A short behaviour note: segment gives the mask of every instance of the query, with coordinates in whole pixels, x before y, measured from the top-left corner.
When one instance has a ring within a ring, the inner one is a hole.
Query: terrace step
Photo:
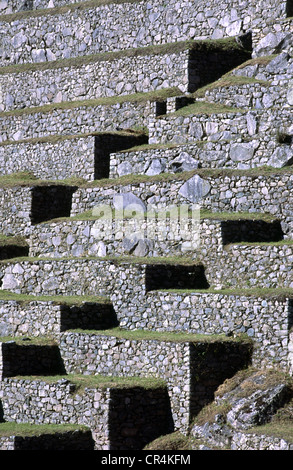
[[[128,130],[124,132],[118,131],[114,132],[56,136],[13,142],[3,142],[0,146],[0,173],[3,175],[21,172],[29,172],[36,178],[43,180],[56,180],[56,181],[73,178],[81,178],[87,181],[91,181],[95,179],[106,178],[109,176],[110,159],[109,155],[111,152],[118,151],[138,145],[146,144],[149,138],[142,132],[137,132]],[[15,157],[21,154],[21,159]]]
[[[58,219],[36,225],[28,238],[29,256],[34,257],[45,257],[56,258],[72,256],[146,256],[150,257],[163,256],[171,256],[188,255],[192,257],[197,256],[198,250],[210,250],[211,246],[215,246],[219,252],[225,245],[238,242],[252,242],[256,243],[271,242],[277,242],[284,239],[284,235],[280,221],[267,215],[257,214],[222,214],[193,212],[192,214],[182,214],[174,211],[170,215],[167,211],[159,210],[150,214],[128,217],[125,212],[124,218],[115,212],[109,214],[109,218],[96,216],[92,213],[81,214],[73,218]]]
[[[9,336],[22,336],[26,335],[35,337],[40,336],[51,336],[58,338],[60,332],[70,329],[94,329],[98,330],[117,326],[117,318],[111,302],[107,298],[99,297],[79,297],[81,298],[67,296],[55,297],[21,296],[5,292],[1,292],[0,297],[0,336],[4,337]]]
[[[1,53],[0,60],[0,66],[16,63],[31,63],[57,60],[70,57],[76,57],[104,52],[121,50],[195,39],[201,39],[211,38],[215,29],[212,24],[203,18],[199,21],[203,11],[193,7],[186,0],[181,10],[176,10],[176,2],[166,5],[161,0],[155,4],[150,3],[148,8],[140,2],[105,4],[89,2],[76,5],[69,5],[59,8],[45,9],[33,12],[25,11],[1,17],[1,28],[4,38],[0,44]],[[214,37],[226,38],[237,35],[243,36],[243,31],[236,19],[237,27],[231,29],[227,26],[219,25],[221,31],[217,30]],[[219,19],[223,14],[223,6],[215,5],[215,14]],[[247,42],[246,35],[244,40],[251,48],[251,40]],[[164,24],[164,20],[170,25],[167,29]],[[117,31],[119,31],[119,41],[117,41]],[[36,33],[41,30],[42,36]],[[231,24],[236,18],[231,18]],[[274,8],[274,14],[278,13]]]
[[[118,332],[112,329],[107,332],[65,332],[60,338],[60,353],[68,373],[79,374],[90,374],[117,377],[129,377],[133,376],[161,378],[167,386],[175,429],[186,430],[193,417],[211,398],[218,385],[250,361],[250,342],[237,342],[220,337],[210,340],[206,336],[202,338],[197,338],[187,334],[180,335],[170,334],[164,337],[153,332]],[[229,366],[226,357],[230,357]],[[99,361],[95,360],[98,355]]]
[[[69,216],[71,210],[72,194],[78,187],[57,182],[52,184],[49,182],[41,182],[30,176],[21,174],[17,176],[13,175],[7,175],[3,177],[0,192],[4,204],[0,219],[1,231],[3,235],[12,237],[21,236],[25,239],[30,232],[31,228],[35,223],[39,223],[47,217],[49,218],[61,216]]]
[[[110,178],[118,178],[127,175],[158,175],[166,173],[175,174],[202,168],[215,168],[246,169],[267,166],[282,168],[292,165],[293,153],[290,139],[287,144],[278,137],[269,140],[268,135],[260,135],[244,138],[237,136],[227,136],[227,140],[218,140],[216,134],[208,140],[201,140],[179,144],[162,144],[143,146],[141,148],[129,149],[110,154]],[[293,137],[288,135],[288,139]]]
[[[142,378],[85,377],[71,376],[49,377],[34,379],[25,377],[21,378],[8,378],[0,382],[0,396],[5,422],[13,422],[24,423],[58,425],[68,424],[85,426],[90,429],[96,450],[140,450],[148,443],[159,436],[170,432],[174,429],[170,412],[170,405],[166,386],[161,379],[150,378],[146,379]]]
[[[1,111],[37,106],[68,101],[85,100],[153,91],[165,88],[177,87],[181,93],[192,92],[198,88],[214,81],[222,75],[250,58],[250,53],[241,48],[237,42],[231,40],[229,53],[223,47],[223,41],[215,40],[209,44],[205,41],[189,41],[146,48],[142,48],[105,54],[106,53],[72,59],[33,64],[26,64],[0,68],[0,84],[2,92],[2,102],[0,106]],[[217,63],[217,67],[209,66],[213,62]],[[21,89],[22,93],[16,93]]]
[[[181,95],[180,89],[172,88],[152,92],[114,97],[103,98],[92,100],[76,101],[52,104],[42,106],[4,112],[0,113],[1,142],[14,141],[52,136],[83,134],[102,132],[114,132],[118,130],[125,130],[133,128],[142,128],[147,127],[150,116],[155,114],[155,105],[157,101],[162,101],[168,97]]]
[[[126,209],[130,201],[145,210],[160,208],[163,212],[175,206],[179,210],[180,206],[200,207],[200,211],[209,211],[218,214],[225,212],[232,213],[243,213],[270,214],[281,222],[284,238],[292,239],[292,202],[289,196],[292,185],[293,178],[291,169],[273,169],[264,171],[260,168],[247,170],[215,170],[200,169],[173,175],[138,176],[122,177],[113,181],[96,183],[79,188],[73,193],[71,216],[77,216],[85,212],[94,211],[97,215],[100,209],[120,207],[118,204],[121,198]]]

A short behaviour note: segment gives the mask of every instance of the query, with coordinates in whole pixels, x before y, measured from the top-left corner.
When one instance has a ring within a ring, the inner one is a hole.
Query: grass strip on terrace
[[[37,336],[39,337],[21,336],[0,336],[0,343],[14,342],[15,343],[20,346],[24,346],[24,347],[33,345],[36,346],[55,346],[58,344],[57,340],[47,337]]]
[[[78,431],[81,432],[88,432],[89,428],[84,425],[70,424],[35,424],[29,423],[1,422],[0,425],[0,437],[18,436],[21,437],[36,437],[44,435],[48,435],[59,434]]]
[[[187,171],[175,174],[173,173],[164,173],[157,175],[139,175],[131,174],[122,176],[118,178],[94,180],[94,181],[87,182],[81,186],[85,188],[98,187],[115,187],[132,184],[134,185],[144,183],[157,183],[164,182],[181,181],[183,182],[195,175],[199,175],[203,178],[235,177],[250,177],[256,179],[256,178],[277,175],[287,174],[291,175],[293,172],[293,167],[291,166],[280,168],[265,166],[246,169],[212,168],[204,168]],[[1,186],[1,176],[0,178],[0,188]]]
[[[248,77],[236,76],[232,75],[230,71],[230,73],[223,76],[218,80],[203,87],[195,91],[192,95],[195,98],[201,98],[205,96],[206,92],[220,88],[227,88],[235,86],[240,87],[246,85],[253,85],[258,84],[265,87],[269,87],[272,83],[270,81],[262,80],[257,79]]]
[[[22,19],[27,19],[46,16],[52,16],[64,14],[77,10],[81,11],[94,8],[101,7],[107,5],[140,3],[143,1],[141,0],[87,0],[89,1],[75,3],[53,8],[48,9],[26,10],[21,11],[9,14],[0,15],[0,22],[8,22],[18,21]]]
[[[75,393],[81,393],[86,389],[103,389],[114,388],[127,389],[131,388],[158,389],[166,388],[166,382],[162,379],[154,377],[139,377],[135,376],[129,377],[96,375],[90,375],[68,374],[69,375],[47,376],[15,376],[5,380],[7,382],[24,381],[28,382],[57,383],[61,380],[76,385]]]
[[[82,178],[76,177],[72,177],[62,180],[44,180],[36,178],[32,172],[28,171],[21,171],[23,172],[9,173],[11,174],[0,175],[0,188],[8,188],[17,187],[46,186],[54,185],[61,186],[83,186],[86,181]]]
[[[246,212],[213,212],[206,210],[200,210],[200,219],[217,220],[260,220],[269,222],[274,221],[278,218],[268,213]],[[53,223],[58,223],[76,221],[88,221],[97,220],[103,216],[101,215],[94,215],[92,209],[73,216],[65,217],[61,217],[41,222],[40,225],[45,225]],[[113,208],[112,212],[113,218],[115,215],[115,211]],[[125,217],[125,220],[130,218],[129,217]],[[145,215],[147,221],[147,212]]]
[[[268,222],[274,221],[279,218],[269,213],[249,212],[213,212],[206,210],[200,210],[200,219],[225,220],[223,221],[230,220],[260,220]]]
[[[47,295],[43,295],[39,296],[26,294],[19,294],[5,290],[0,290],[0,301],[16,301],[20,303],[41,302],[51,302],[58,305],[79,306],[85,303],[102,304],[112,304],[109,298],[105,296],[82,295],[80,296],[52,295],[54,296]]]
[[[22,257],[12,258],[0,260],[0,264],[12,264],[24,262],[31,263],[36,263],[45,261],[54,265],[60,261],[71,261],[78,260],[91,261],[93,260],[97,262],[108,263],[114,264],[118,266],[122,264],[127,264],[132,265],[136,264],[145,265],[163,264],[192,266],[196,265],[197,266],[202,265],[196,260],[185,257],[178,256],[170,257],[142,257],[120,256],[108,256],[102,257],[86,256],[76,257],[72,256],[56,258],[36,257],[27,257]],[[1,288],[0,291],[1,294]]]
[[[279,422],[273,422],[262,425],[249,429],[244,432],[247,434],[264,435],[281,439],[293,444],[293,433],[292,419],[287,421],[280,419]]]
[[[102,330],[70,329],[69,331],[79,334],[89,334],[92,336],[101,336],[112,337],[126,340],[143,341],[153,341],[183,343],[189,342],[196,343],[210,343],[247,341],[251,342],[245,335],[234,338],[229,337],[225,334],[211,335],[180,332],[158,331],[144,330],[140,329],[132,330],[121,329],[118,327],[106,330]]]
[[[82,178],[74,177],[61,180],[42,180],[35,177],[32,173],[28,171],[13,173],[5,175],[0,175],[0,188],[6,188],[20,186],[62,185],[77,186],[81,188],[99,188],[127,186],[131,184],[136,185],[147,183],[155,183],[179,181],[184,182],[193,176],[198,175],[204,178],[210,178],[232,177],[230,178],[246,177],[254,179],[261,177],[268,177],[282,175],[287,175],[291,176],[293,173],[293,167],[291,166],[280,168],[265,166],[246,169],[212,168],[207,168],[197,169],[176,174],[172,173],[164,173],[157,175],[139,175],[131,174],[122,176],[118,178],[107,178],[91,181],[87,181]]]
[[[197,115],[206,115],[208,116],[218,114],[233,114],[233,115],[237,114],[239,115],[248,111],[242,108],[236,108],[224,105],[217,103],[213,103],[202,101],[197,101],[193,103],[183,107],[173,112],[166,115],[161,115],[156,118],[158,119],[162,119],[171,117]]]
[[[119,131],[106,131],[86,133],[77,134],[69,135],[65,134],[57,135],[50,135],[39,137],[24,139],[20,139],[16,141],[8,140],[0,142],[0,147],[3,147],[11,145],[29,144],[50,143],[54,144],[57,143],[70,140],[85,139],[89,137],[93,137],[106,135],[121,136],[135,136],[140,137],[146,133],[142,130],[136,129],[127,129]]]
[[[27,241],[21,236],[8,236],[1,234],[0,235],[0,247],[11,246],[11,245],[21,247],[27,247]]]
[[[100,98],[94,99],[70,101],[66,101],[59,103],[52,103],[40,106],[4,111],[0,112],[0,117],[18,116],[42,113],[47,113],[61,109],[72,109],[82,107],[111,106],[126,103],[145,103],[149,101],[164,101],[167,97],[182,96],[182,92],[176,87],[172,87],[148,92],[144,92],[118,96]]]
[[[284,240],[277,241],[257,242],[244,242],[246,241],[230,243],[226,245],[225,246],[226,249],[229,249],[229,247],[238,246],[242,246],[255,247],[253,246],[262,247],[266,247],[270,246],[273,247],[292,246],[293,244],[293,240],[289,239],[282,239]]]

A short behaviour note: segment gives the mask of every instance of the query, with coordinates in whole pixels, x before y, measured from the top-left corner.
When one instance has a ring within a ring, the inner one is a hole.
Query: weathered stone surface
[[[182,196],[188,200],[193,203],[200,203],[205,196],[210,192],[211,187],[209,183],[201,178],[199,175],[195,175],[190,179],[183,184],[179,191]]]

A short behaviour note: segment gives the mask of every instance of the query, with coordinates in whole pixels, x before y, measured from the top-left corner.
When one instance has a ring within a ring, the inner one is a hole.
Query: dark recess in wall
[[[65,331],[69,329],[93,329],[98,330],[112,328],[118,326],[119,323],[112,304],[101,304],[87,302],[79,306],[75,306],[61,305],[61,331]]]
[[[292,17],[293,15],[293,0],[287,0],[286,7],[286,16],[288,17]]]
[[[2,343],[3,366],[2,377],[11,377],[21,375],[37,375],[42,376],[57,375],[61,375],[66,373],[58,345],[42,345],[26,344],[25,341],[23,345],[12,342],[13,343]]]
[[[109,419],[108,417],[109,429],[110,450],[142,450],[144,446],[159,437],[170,433],[174,431],[174,425],[171,410],[170,401],[167,389],[162,387],[161,389],[139,389],[136,396],[135,390],[129,391],[127,388],[123,389],[111,389],[110,396]]]
[[[252,36],[250,32],[238,37],[238,45],[231,45],[229,49],[223,49],[223,47],[215,46],[211,47],[208,42],[206,43],[202,42],[196,43],[194,47],[190,49],[188,67],[188,91],[191,93],[204,86],[217,80],[230,71],[250,59],[251,59],[252,47]]]
[[[3,246],[0,246],[0,260],[8,259],[13,258],[20,257],[24,257],[29,255],[29,246],[19,246],[15,244],[11,243]]]
[[[146,268],[145,280],[146,284],[146,291],[165,289],[205,289],[209,287],[205,274],[203,266],[192,265],[188,266],[184,265],[156,264],[152,265],[147,265]]]
[[[190,413],[193,417],[205,406],[213,401],[215,392],[220,385],[227,379],[231,378],[237,371],[247,368],[251,364],[252,350],[252,343],[233,342],[229,343],[225,342],[217,342],[215,343],[190,343],[190,356],[191,360],[190,364],[191,388]]]
[[[58,185],[49,185],[45,186],[38,186],[31,188],[32,196],[31,213],[30,215],[32,224],[35,224],[60,217],[69,217],[71,212],[72,198],[73,193],[77,190],[78,187]]]
[[[250,243],[273,242],[277,242],[283,240],[284,236],[280,221],[267,222],[260,220],[231,220],[227,221],[222,221],[221,224],[222,240],[224,245],[231,243],[237,243],[246,242]]]

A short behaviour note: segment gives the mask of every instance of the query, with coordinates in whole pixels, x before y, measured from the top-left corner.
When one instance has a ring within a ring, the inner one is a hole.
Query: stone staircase
[[[150,1],[117,2],[46,0],[0,2],[0,234],[0,450],[140,450],[161,436],[177,432],[190,437],[195,416],[214,400],[216,389],[238,372],[250,367],[293,375],[292,304],[293,291],[292,264],[292,129],[291,118],[292,92],[288,83],[292,78],[290,1],[260,2],[256,5],[231,1],[201,3]],[[239,451],[245,438],[236,428],[233,438]]]

